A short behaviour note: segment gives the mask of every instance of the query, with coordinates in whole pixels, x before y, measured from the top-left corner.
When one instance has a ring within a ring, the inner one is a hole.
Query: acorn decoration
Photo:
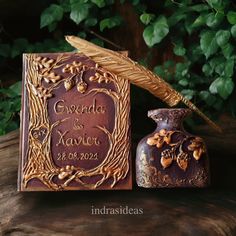
[[[64,85],[64,86],[67,92],[68,91],[74,86],[74,84],[73,80],[65,80]]]
[[[86,92],[84,91],[86,91],[88,86],[87,83],[86,83],[82,81],[77,84],[77,88],[78,92],[82,93],[82,94]]]

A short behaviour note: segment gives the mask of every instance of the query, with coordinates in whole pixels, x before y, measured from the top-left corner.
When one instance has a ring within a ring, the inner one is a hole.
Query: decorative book
[[[102,67],[86,56],[80,53],[43,53],[41,54],[23,54],[23,93],[22,100],[20,156],[18,186],[18,191],[46,191],[69,190],[132,189],[130,150],[130,85],[128,80],[122,78]]]

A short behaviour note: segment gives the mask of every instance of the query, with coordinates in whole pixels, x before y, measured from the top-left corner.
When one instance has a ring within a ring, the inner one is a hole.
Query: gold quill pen
[[[98,64],[108,70],[114,73],[119,77],[130,80],[129,81],[133,84],[147,90],[155,96],[167,103],[171,107],[176,105],[180,102],[182,102],[192,110],[202,117],[208,124],[219,132],[222,132],[221,128],[217,125],[196,107],[193,103],[188,100],[181,94],[172,88],[169,84],[149,70],[144,67],[136,62],[132,60],[128,57],[118,52],[103,48],[96,45],[78,37],[74,36],[65,36],[67,42],[93,60]]]

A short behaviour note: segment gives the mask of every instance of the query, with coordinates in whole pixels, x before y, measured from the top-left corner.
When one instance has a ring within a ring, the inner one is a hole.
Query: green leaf
[[[194,5],[190,7],[189,6],[189,10],[196,11],[197,12],[201,12],[209,10],[209,6],[206,5],[208,4],[196,4],[198,5]]]
[[[163,66],[156,66],[155,68],[154,66],[153,72],[161,77],[164,77],[165,75],[165,73],[162,67]]]
[[[138,63],[145,67],[148,67],[148,63],[146,58],[142,58],[138,60]]]
[[[225,61],[225,59],[221,56],[217,56],[219,57],[213,57],[209,62],[209,63],[213,70],[215,70],[215,69],[219,64],[223,64]]]
[[[206,25],[212,28],[216,27],[222,22],[224,18],[224,14],[218,12],[216,13],[212,13],[208,14],[207,18],[206,19]]]
[[[222,52],[225,58],[228,59],[232,56],[234,49],[234,47],[229,43],[228,43],[222,48]]]
[[[193,44],[189,46],[187,50],[187,54],[188,53],[190,58],[191,58],[192,63],[199,61],[200,58],[202,57],[203,53],[201,49],[200,45],[196,44]]]
[[[193,29],[192,25],[195,19],[193,15],[194,14],[188,14],[186,17],[185,21],[184,22],[184,26],[187,31],[190,36],[194,30],[194,27]]]
[[[190,89],[185,89],[181,91],[181,93],[186,99],[191,100],[195,94],[195,91]]]
[[[231,78],[226,78],[220,77],[218,78],[212,82],[209,89],[211,93],[215,94],[217,93],[224,99],[226,99],[232,92],[234,88],[234,84]]]
[[[143,33],[143,37],[145,41],[146,44],[150,47],[151,47],[156,44],[161,42],[164,37],[169,33],[169,28],[167,22],[167,20],[165,16],[161,15],[154,23],[146,27]]]
[[[120,25],[122,20],[121,19],[119,16],[113,16],[115,17],[106,18],[101,21],[100,22],[100,31],[102,31],[107,28],[110,29],[116,26]]]
[[[63,16],[63,8],[60,6],[56,4],[52,4],[42,12],[40,22],[40,28],[42,28],[51,24],[55,22],[57,22],[61,20]]]
[[[171,27],[175,25],[180,21],[185,18],[186,18],[186,14],[177,12],[175,12],[175,13],[171,15],[168,19],[168,23],[169,27]]]
[[[92,2],[98,6],[100,8],[104,7],[106,5],[105,0],[91,0],[91,2]]]
[[[175,45],[174,50],[175,55],[180,56],[184,56],[186,52],[186,50],[183,46],[179,45]]]
[[[231,32],[232,35],[235,39],[236,37],[236,25],[234,25],[233,27],[232,25]]]
[[[228,61],[227,59],[224,70],[224,75],[227,77],[232,77],[234,72],[234,59],[229,59]]]
[[[219,30],[216,34],[216,40],[217,44],[221,47],[228,43],[229,40],[231,35],[229,31],[225,30]]]
[[[21,97],[19,96],[15,98],[14,99],[12,103],[12,111],[15,112],[19,112],[21,108]]]
[[[227,77],[231,77],[233,75],[234,67],[234,59],[230,59],[225,62],[220,63],[215,66],[215,72],[221,76]]]
[[[70,12],[71,8],[71,4],[70,0],[60,0],[58,1],[60,6],[62,7],[64,12]]]
[[[216,79],[211,83],[211,84],[209,88],[209,91],[213,94],[217,94],[218,90],[218,87],[222,86],[223,81],[221,77],[220,77]]]
[[[219,94],[223,99],[227,99],[227,98],[232,92],[234,88],[234,84],[231,78],[226,78],[228,79],[224,79],[224,81],[221,86],[219,86],[217,90]]]
[[[22,82],[20,81],[19,81],[15,83],[9,87],[13,92],[14,90],[14,93],[18,94],[16,95],[21,95]]]
[[[153,14],[143,13],[140,17],[141,22],[146,25],[150,24],[148,23],[156,16]]]
[[[211,31],[206,31],[201,35],[200,44],[202,50],[207,59],[212,55],[216,53],[218,49],[218,45],[216,41],[215,34],[215,32]]]
[[[228,1],[224,0],[207,0],[208,4],[217,11],[223,11],[224,8],[228,5]]]
[[[229,23],[233,25],[236,24],[236,12],[234,11],[229,11],[227,15],[227,19]]]
[[[202,14],[196,18],[192,24],[191,27],[195,28],[203,25],[206,23],[206,15],[204,14]]]
[[[70,18],[71,19],[77,24],[78,24],[82,21],[87,18],[89,11],[89,9],[90,5],[88,4],[75,3],[71,5],[71,9]]]
[[[179,80],[183,79],[183,77],[187,76],[189,71],[189,63],[177,63],[176,66],[175,70],[176,78]]]
[[[96,25],[97,23],[98,22],[96,18],[88,18],[85,22],[85,26],[87,27],[91,27]]]
[[[203,73],[207,76],[211,76],[214,70],[209,64],[204,64],[202,68]]]
[[[57,26],[57,22],[53,22],[52,24],[48,25],[48,29],[50,33],[51,32],[55,30]]]
[[[180,79],[182,80],[178,81],[179,84],[183,86],[187,86],[188,84],[188,80],[186,79]]]
[[[172,69],[175,65],[175,61],[171,60],[166,60],[163,65],[165,69]]]
[[[14,91],[9,88],[0,88],[0,95],[1,93],[4,97],[13,98],[17,96],[17,95]],[[2,105],[2,101],[0,104],[1,105]]]
[[[216,65],[215,70],[215,71],[218,75],[223,76],[224,75],[225,63],[224,61],[223,63]]]
[[[213,95],[208,91],[202,91],[199,93],[199,97],[206,102],[209,106],[214,105],[212,104],[216,101],[216,97]]]
[[[4,114],[4,118],[3,119],[4,123],[7,123],[11,118],[13,114],[12,112],[8,111],[7,110]]]
[[[5,57],[9,57],[11,53],[11,49],[9,44],[0,44],[0,56]]]

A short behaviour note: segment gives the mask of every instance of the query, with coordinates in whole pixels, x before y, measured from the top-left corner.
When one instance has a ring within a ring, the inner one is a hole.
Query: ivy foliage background
[[[142,57],[133,58],[146,66],[154,70],[154,72],[163,78],[189,99],[195,103],[211,116],[226,112],[234,116],[236,112],[235,73],[236,67],[236,4],[229,0],[206,0],[202,1],[182,0],[153,1],[131,0],[57,0],[53,1],[43,0],[40,6],[40,14],[36,15],[37,19],[37,29],[42,37],[34,38],[35,25],[28,27],[32,31],[31,35],[22,33],[12,37],[5,26],[0,17],[0,69],[4,72],[11,71],[10,65],[17,69],[15,79],[9,80],[7,76],[0,76],[0,134],[4,134],[18,127],[19,123],[21,84],[20,78],[21,64],[21,54],[27,52],[47,52],[70,51],[74,50],[64,41],[64,35],[69,34],[77,35],[102,46],[113,47],[118,44],[129,51],[126,44],[128,38],[136,42],[137,38],[129,38],[129,32],[125,35],[119,35],[120,29],[124,29],[128,25],[125,9],[133,12],[136,17],[132,22],[132,27],[138,25],[141,30],[138,41],[145,43],[146,47],[139,45],[145,52]],[[156,101],[140,89],[133,88],[133,97],[135,114],[148,104],[153,108],[157,107]],[[156,54],[165,56],[158,60]],[[17,25],[17,18],[14,27],[24,27]],[[122,41],[123,36],[126,40]],[[34,7],[37,8],[37,2]]]

